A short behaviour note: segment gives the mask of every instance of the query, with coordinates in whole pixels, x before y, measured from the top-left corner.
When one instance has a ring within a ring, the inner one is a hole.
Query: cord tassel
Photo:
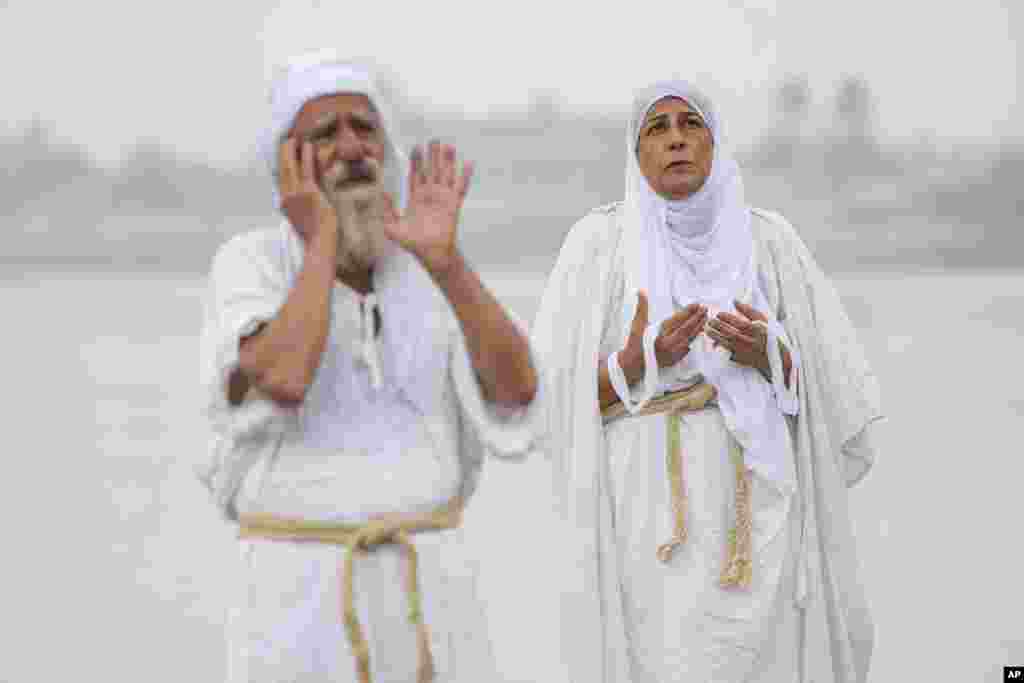
[[[739,445],[733,442],[730,448],[730,453],[735,472],[735,511],[736,517],[735,526],[729,532],[726,561],[720,577],[720,585],[724,588],[749,588],[752,581],[752,545],[751,488],[750,476],[746,469]]]
[[[682,414],[676,410],[666,414],[667,440],[666,467],[669,479],[671,501],[672,505],[674,533],[671,539],[657,548],[657,558],[666,565],[671,559],[676,549],[682,546],[687,539],[686,516],[687,504],[683,468],[683,461],[680,429],[682,424]]]

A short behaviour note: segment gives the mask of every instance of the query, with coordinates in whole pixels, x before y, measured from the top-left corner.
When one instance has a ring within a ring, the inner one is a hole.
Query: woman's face
[[[714,142],[710,130],[699,113],[684,100],[677,97],[667,97],[657,102],[647,114],[640,128],[636,149],[639,167],[654,192],[668,200],[680,200],[691,196],[703,186],[711,172]]]

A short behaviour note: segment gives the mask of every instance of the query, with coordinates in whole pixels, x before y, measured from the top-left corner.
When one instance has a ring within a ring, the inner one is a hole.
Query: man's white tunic
[[[424,271],[405,252],[395,252],[375,273],[375,293],[365,297],[338,282],[331,293],[331,326],[318,373],[301,407],[291,410],[252,396],[236,407],[226,400],[226,380],[238,365],[238,341],[277,314],[301,268],[302,248],[294,232],[284,224],[278,229],[247,233],[226,243],[215,256],[207,294],[201,354],[208,415],[214,432],[210,460],[200,475],[228,519],[255,512],[305,520],[358,523],[388,512],[423,513],[437,509],[457,495],[468,500],[476,484],[485,449],[503,455],[525,454],[533,445],[538,399],[525,409],[512,410],[484,402],[457,320]],[[314,543],[249,540],[239,542],[246,573],[238,578],[229,623],[229,678],[232,683],[355,682],[355,666],[341,622],[339,569],[345,548]],[[430,630],[438,681],[490,681],[494,673],[481,605],[474,596],[476,566],[463,544],[461,529],[416,534],[425,622]],[[401,550],[387,545],[357,560],[355,568],[356,605],[369,639],[374,681],[415,681],[416,653],[415,631],[408,621]],[[400,302],[411,290],[422,304],[421,319],[409,319]],[[388,314],[404,310],[405,322]]]

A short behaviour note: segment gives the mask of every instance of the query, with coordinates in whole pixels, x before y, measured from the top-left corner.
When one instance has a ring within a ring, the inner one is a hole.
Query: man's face
[[[315,152],[317,176],[322,187],[329,196],[338,192],[357,191],[362,186],[379,185],[382,180],[382,166],[385,156],[385,136],[378,116],[367,97],[360,94],[335,94],[322,96],[305,103],[296,116],[291,133],[301,142],[312,142]]]
[[[385,251],[387,242],[383,228],[382,200],[386,192],[385,135],[379,117],[366,96],[358,94],[334,94],[320,97],[306,102],[297,115],[291,133],[298,141],[313,143],[318,184],[338,213],[339,244],[337,257],[339,269],[345,271],[373,266]]]
[[[681,98],[671,97],[660,100],[651,108],[641,126],[636,151],[639,167],[653,191],[666,200],[681,200],[697,192],[704,184],[711,171],[713,155],[713,141],[711,132],[700,115]]]

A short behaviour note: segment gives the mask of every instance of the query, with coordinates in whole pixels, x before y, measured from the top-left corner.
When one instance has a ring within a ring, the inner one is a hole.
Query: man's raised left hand
[[[472,162],[465,162],[459,172],[455,147],[435,140],[428,145],[427,160],[418,147],[413,150],[410,163],[408,201],[404,214],[399,215],[392,198],[385,222],[385,231],[388,237],[416,256],[430,273],[436,277],[444,274],[457,261],[456,233],[461,208],[468,190],[473,171]]]

